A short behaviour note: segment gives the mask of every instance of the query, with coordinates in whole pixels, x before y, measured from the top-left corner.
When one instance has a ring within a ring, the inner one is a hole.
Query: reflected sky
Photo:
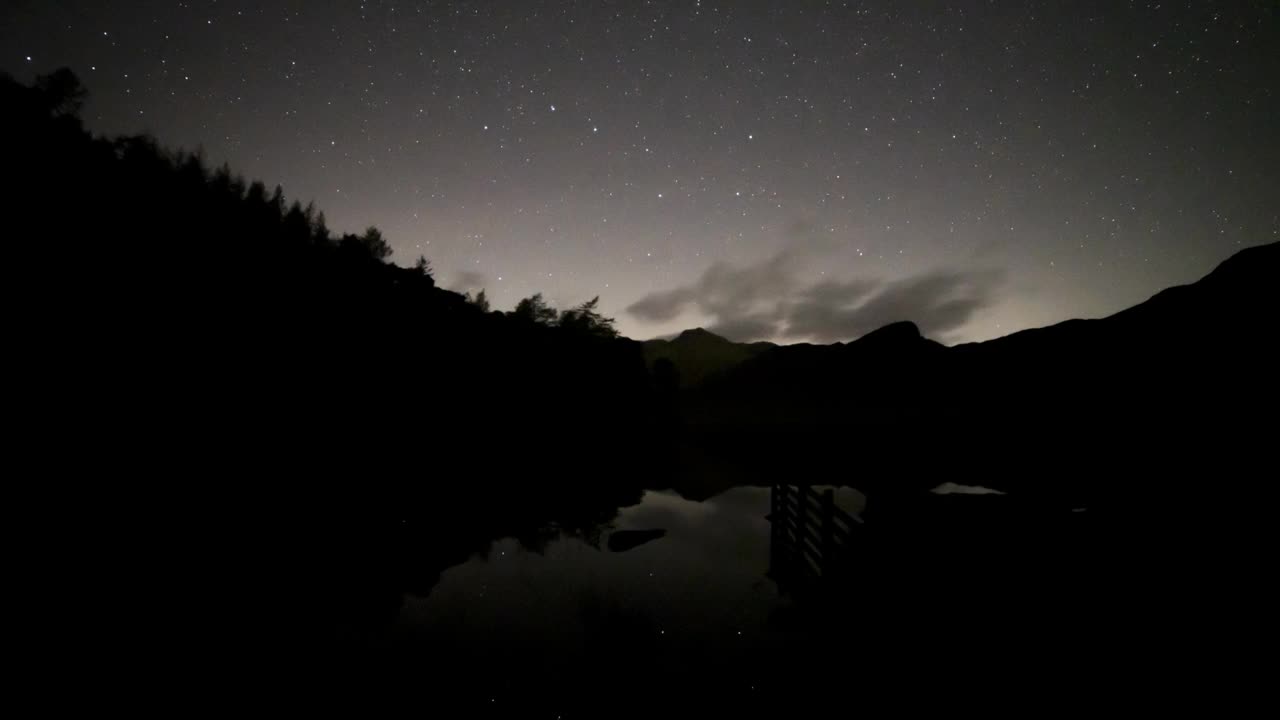
[[[641,657],[696,674],[699,664],[712,661],[722,667],[727,657],[750,666],[785,642],[788,630],[776,620],[791,604],[769,577],[770,488],[742,486],[704,502],[692,502],[670,492],[647,492],[640,504],[621,510],[612,531],[663,529],[667,535],[620,554],[607,551],[606,532],[598,549],[575,537],[552,541],[542,554],[524,550],[512,539],[497,542],[487,558],[478,557],[446,571],[428,597],[406,599],[398,630],[427,637],[456,658],[482,668],[509,663],[555,676],[604,657]],[[863,497],[851,489],[840,489],[838,503],[849,510],[860,510]]]

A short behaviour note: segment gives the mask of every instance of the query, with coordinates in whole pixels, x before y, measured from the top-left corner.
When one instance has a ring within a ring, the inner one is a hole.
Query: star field
[[[90,89],[85,122],[98,134],[150,132],[171,147],[202,148],[210,161],[283,186],[290,199],[314,200],[337,231],[381,227],[402,265],[426,254],[444,287],[486,292],[497,309],[540,290],[561,307],[598,295],[625,335],[642,339],[701,324],[742,339],[841,340],[884,318],[913,320],[947,343],[987,338],[1076,316],[1100,316],[1141,301],[1165,286],[1192,281],[1243,246],[1280,239],[1280,149],[1276,142],[1279,15],[1267,2],[747,2],[713,1],[206,2],[10,2],[0,12],[0,67],[24,79],[66,64]]]

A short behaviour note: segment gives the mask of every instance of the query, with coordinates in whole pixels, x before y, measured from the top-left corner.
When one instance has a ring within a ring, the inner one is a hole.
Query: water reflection
[[[456,651],[455,660],[483,666],[500,657],[519,658],[522,665],[567,670],[596,662],[601,653],[620,665],[639,662],[679,673],[695,671],[702,663],[751,662],[781,643],[789,629],[777,622],[778,612],[792,602],[770,578],[770,488],[742,486],[703,502],[689,501],[672,492],[647,492],[640,503],[622,510],[598,547],[574,537],[549,541],[541,553],[530,552],[512,539],[496,542],[486,557],[476,558],[446,571],[427,597],[408,598],[399,619],[401,631],[424,634]],[[609,551],[611,534],[629,535],[662,530],[662,534],[621,552]],[[863,498],[852,490],[841,489],[838,504],[851,510],[860,509]]]
[[[762,626],[777,592],[766,577],[769,555],[768,488],[739,488],[705,503],[692,502],[668,492],[647,492],[639,505],[623,509],[614,523],[614,532],[664,530],[664,536],[620,553],[597,548],[573,537],[550,541],[542,554],[525,551],[513,540],[498,541],[486,558],[477,558],[446,571],[428,597],[409,600],[401,615],[402,623],[465,635],[490,636],[499,644],[507,643],[506,635],[570,637],[597,628],[601,613],[650,626],[661,637],[728,634]]]
[[[698,503],[671,492],[645,492],[638,503],[618,510],[601,530],[554,536],[534,545],[511,538],[492,543],[486,553],[445,569],[427,593],[406,596],[396,619],[366,657],[385,657],[383,668],[410,696],[425,689],[456,700],[462,710],[515,707],[524,715],[579,717],[615,713],[620,698],[630,711],[665,709],[670,699],[696,697],[714,701],[716,712],[743,715],[767,709],[791,712],[797,694],[834,692],[853,678],[916,678],[923,670],[917,666],[967,662],[980,648],[997,647],[994,621],[1016,609],[1000,584],[979,593],[992,576],[972,575],[969,563],[958,564],[941,536],[926,533],[914,544],[919,525],[881,533],[881,512],[876,509],[874,534],[841,561],[839,579],[819,571],[820,582],[796,582],[780,571],[776,498],[767,487],[739,487]],[[854,490],[834,489],[833,502],[845,515],[864,513],[865,498]],[[827,487],[787,493],[822,508]]]

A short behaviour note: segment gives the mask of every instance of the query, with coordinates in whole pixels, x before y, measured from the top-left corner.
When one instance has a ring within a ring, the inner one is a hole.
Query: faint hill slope
[[[1030,329],[985,342],[956,346],[963,351],[1006,352],[1048,343],[1060,345],[1106,342],[1157,349],[1165,349],[1208,337],[1228,339],[1234,342],[1249,342],[1254,331],[1263,330],[1255,324],[1273,319],[1277,304],[1276,290],[1280,275],[1280,242],[1245,248],[1224,261],[1206,276],[1191,284],[1167,288],[1146,301],[1104,318],[1093,320],[1070,320],[1047,327]]]
[[[680,387],[687,388],[699,386],[710,378],[716,377],[750,359],[776,347],[773,343],[764,342],[750,343],[735,343],[702,328],[683,331],[677,338],[649,340],[643,343],[646,365],[652,369],[658,360],[665,359],[672,362],[678,372]]]
[[[1222,399],[1222,394],[1263,380],[1277,358],[1275,333],[1277,293],[1280,288],[1280,242],[1243,249],[1196,283],[1165,289],[1147,301],[1101,319],[1068,321],[1043,328],[1026,330],[986,342],[958,346],[949,350],[956,372],[982,377],[1007,396],[1017,394],[1012,384],[1039,384],[1042,396],[1076,404],[1083,398],[1108,397],[1153,405]]]
[[[1070,320],[1047,327],[1030,329],[985,342],[948,347],[922,337],[915,324],[905,321],[891,324],[851,342],[828,345],[737,345],[704,331],[688,331],[671,344],[681,352],[667,352],[683,367],[713,366],[718,372],[704,374],[718,394],[747,393],[759,397],[778,392],[838,395],[845,392],[903,400],[925,389],[951,399],[1000,391],[1019,392],[1009,384],[1055,380],[1074,386],[1083,377],[1097,383],[1100,375],[1120,376],[1135,370],[1160,377],[1171,368],[1195,364],[1203,370],[1227,364],[1260,370],[1254,359],[1270,356],[1276,346],[1269,327],[1275,322],[1276,295],[1280,282],[1280,242],[1244,249],[1194,284],[1166,289],[1143,303],[1098,320]],[[646,342],[646,357],[657,356],[660,346]],[[1056,379],[1046,373],[1063,373]]]
[[[849,372],[873,373],[891,369],[896,372],[926,361],[945,349],[940,343],[924,338],[914,323],[905,321],[890,324],[851,342],[828,345],[801,344],[777,347],[745,362],[725,381],[754,383],[762,386],[784,386],[789,391],[815,390],[819,384],[827,393],[836,387],[859,385],[870,391],[871,378]]]
[[[913,323],[895,323],[848,344],[780,346],[743,361],[685,395],[682,402],[686,431],[714,442],[724,452],[749,455],[751,470],[782,476],[818,474],[862,487],[889,481],[932,486],[946,478],[998,487],[1082,488],[1090,497],[1102,488],[1152,489],[1186,473],[1203,478],[1243,477],[1274,429],[1273,410],[1279,400],[1274,370],[1280,363],[1275,327],[1280,286],[1280,243],[1244,249],[1197,282],[1160,292],[1146,302],[1099,320],[1073,320],[988,341],[948,348],[921,337]]]

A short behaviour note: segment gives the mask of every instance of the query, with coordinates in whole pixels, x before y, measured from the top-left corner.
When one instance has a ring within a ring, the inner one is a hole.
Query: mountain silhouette
[[[672,363],[678,374],[678,381],[681,389],[699,386],[710,378],[717,377],[746,361],[778,346],[768,342],[746,343],[736,343],[702,328],[696,328],[684,331],[674,338],[650,340],[642,344],[647,365],[652,369],[659,360],[666,360]]]
[[[1198,282],[1162,291],[1147,301],[1102,319],[1069,321],[984,342],[947,347],[922,337],[912,322],[893,323],[852,342],[829,345],[737,346],[718,338],[700,345],[715,348],[713,357],[735,359],[684,392],[680,401],[686,430],[730,456],[747,456],[763,472],[814,472],[832,481],[870,486],[933,486],[963,470],[966,457],[983,456],[980,485],[1069,495],[1062,503],[1082,502],[1076,495],[1152,486],[1158,474],[1183,466],[1209,472],[1225,463],[1243,465],[1262,443],[1255,414],[1276,396],[1277,346],[1273,331],[1280,266],[1280,242],[1243,249]],[[861,477],[836,470],[855,457]],[[673,360],[694,367],[699,359],[673,355]],[[1096,467],[1124,478],[1102,478]]]
[[[732,370],[745,376],[768,372],[755,367],[777,365],[777,373],[829,361],[849,370],[868,357],[903,358],[944,349],[955,355],[981,355],[986,359],[1006,354],[1037,353],[1053,357],[1076,356],[1110,343],[1112,350],[1139,350],[1158,353],[1188,341],[1215,339],[1232,346],[1250,343],[1251,331],[1274,317],[1274,287],[1280,263],[1280,242],[1242,249],[1196,283],[1164,289],[1149,300],[1104,318],[1093,320],[1069,320],[1050,326],[1028,329],[988,341],[958,345],[950,348],[922,337],[917,326],[908,320],[892,323],[848,343],[775,345],[767,342],[735,343],[701,328],[686,330],[672,340],[645,341],[645,354],[650,363],[661,356],[674,360],[689,388]]]
[[[1026,330],[986,342],[957,346],[965,352],[1062,352],[1070,348],[1079,353],[1108,344],[1110,350],[1123,350],[1150,354],[1166,353],[1178,346],[1185,353],[1209,352],[1206,342],[1222,343],[1218,355],[1227,354],[1238,347],[1249,346],[1258,340],[1263,325],[1275,317],[1276,297],[1275,282],[1280,271],[1280,242],[1242,249],[1195,283],[1165,289],[1143,303],[1098,320],[1071,320],[1047,327]]]

